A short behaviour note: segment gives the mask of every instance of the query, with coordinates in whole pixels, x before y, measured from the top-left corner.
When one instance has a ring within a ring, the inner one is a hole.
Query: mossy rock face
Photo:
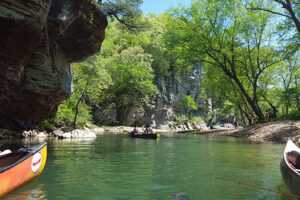
[[[84,0],[28,0],[24,1],[14,0],[0,0],[0,7],[0,53],[0,119],[18,119],[28,121],[33,120],[38,121],[52,116],[56,113],[57,107],[61,102],[69,97],[72,91],[72,74],[70,63],[83,60],[89,56],[97,52],[100,48],[105,35],[104,31],[107,25],[107,19],[92,1]]]

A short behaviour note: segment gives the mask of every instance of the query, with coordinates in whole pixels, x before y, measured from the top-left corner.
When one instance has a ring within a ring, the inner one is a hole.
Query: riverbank
[[[300,138],[300,120],[295,121],[289,120],[282,120],[280,121],[272,122],[247,126],[248,127],[234,129],[228,126],[220,127],[215,128],[217,129],[196,129],[192,127],[184,126],[180,128],[172,126],[173,127],[167,127],[153,128],[153,131],[162,135],[176,134],[197,134],[213,136],[229,136],[241,138],[246,138],[255,141],[263,142],[264,141],[269,141],[277,143],[285,143],[288,139],[292,139],[294,141],[298,141]],[[96,138],[97,135],[105,133],[118,134],[126,134],[134,129],[133,127],[125,126],[117,126],[115,127],[108,127],[96,128],[86,127],[82,129],[68,130],[69,129],[64,130],[63,128],[56,129],[55,131],[49,132],[34,130],[19,132],[12,131],[3,129],[0,129],[0,139],[32,138],[39,138],[52,137],[60,139],[85,138]],[[141,126],[139,129],[142,130]]]
[[[230,136],[242,138],[247,138],[254,141],[269,141],[277,143],[283,143],[287,142],[288,139],[292,139],[294,141],[298,141],[300,138],[300,120],[283,120],[279,121],[260,124],[253,125],[242,128],[233,129],[227,130],[212,130],[201,132],[198,133],[207,135],[216,136]]]

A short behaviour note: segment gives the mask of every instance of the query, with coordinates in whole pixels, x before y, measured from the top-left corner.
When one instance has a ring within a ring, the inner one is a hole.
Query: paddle
[[[222,178],[217,178],[219,177],[215,178],[218,179],[231,182],[240,184],[245,185],[252,187],[258,188],[258,189],[270,191],[276,193],[287,196],[295,198],[300,199],[300,197],[293,195],[282,192],[277,191],[269,188],[265,188],[260,186],[256,186],[251,184],[238,181],[228,179]]]

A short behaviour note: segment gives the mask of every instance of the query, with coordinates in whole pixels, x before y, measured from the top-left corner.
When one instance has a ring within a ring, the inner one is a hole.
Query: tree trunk
[[[89,84],[89,80],[88,80],[82,93],[80,98],[78,100],[75,107],[76,110],[73,122],[73,127],[75,130],[76,126],[76,123],[79,110],[79,105],[82,100],[87,88]]]
[[[122,120],[121,124],[122,123],[123,126],[124,124],[125,120],[128,108],[128,106],[126,106],[123,114]]]
[[[295,80],[296,94],[295,96],[297,108],[299,113],[300,111],[300,103],[299,93],[298,89],[299,91],[298,86],[298,82],[297,81],[298,77],[296,76],[295,75]]]
[[[78,101],[77,101],[75,109],[76,109],[76,110],[73,122],[73,126],[74,130],[76,127],[76,123],[79,110],[79,104],[81,101],[83,96],[81,96],[81,99],[80,97]]]
[[[296,14],[292,7],[290,0],[286,0],[286,3],[281,3],[284,9],[285,8],[290,14],[290,19],[293,20],[294,23],[297,29],[298,33],[300,33],[300,22],[296,15]]]
[[[237,105],[240,112],[241,117],[244,125],[246,125],[245,117],[244,116],[244,112],[240,104],[238,103]],[[246,114],[246,116],[247,116],[247,115]]]
[[[263,122],[265,119],[265,118],[261,110],[258,105],[257,95],[256,92],[256,88],[254,91],[254,97],[252,100],[251,98],[238,78],[234,70],[235,70],[235,67],[233,66],[231,66],[233,72],[232,73],[223,65],[219,65],[219,66],[223,71],[225,74],[226,75],[236,83],[243,95],[246,99],[247,103],[248,102],[252,109],[255,113],[259,120],[259,121]]]
[[[245,97],[247,101],[257,116],[259,120],[260,122],[261,120],[261,122],[265,120],[264,116],[261,110],[258,105],[257,99],[255,98],[252,100],[246,91],[241,83],[237,77],[233,77],[233,80],[236,82],[242,93]]]

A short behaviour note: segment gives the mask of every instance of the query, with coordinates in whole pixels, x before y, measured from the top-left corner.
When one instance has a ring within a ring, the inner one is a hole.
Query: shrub
[[[203,123],[204,121],[204,120],[202,116],[198,116],[196,117],[192,117],[192,118],[188,120],[188,123],[198,122]]]
[[[283,119],[296,120],[300,120],[300,112],[294,111],[290,112],[287,116],[286,114],[280,115],[279,115],[278,119]]]

